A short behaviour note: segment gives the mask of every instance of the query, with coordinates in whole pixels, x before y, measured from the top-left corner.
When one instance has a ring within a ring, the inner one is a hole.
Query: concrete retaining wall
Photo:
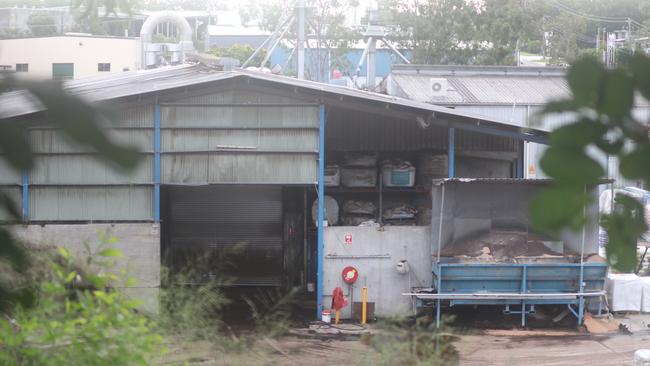
[[[407,227],[387,226],[382,228],[362,227],[345,227],[339,226],[324,228],[324,305],[329,309],[334,288],[341,286],[349,302],[361,302],[362,286],[368,286],[368,302],[375,302],[375,316],[382,317],[404,315],[411,315],[413,308],[410,298],[400,295],[404,292],[409,292],[412,287],[430,287],[432,276],[431,243],[429,226]],[[354,266],[359,272],[359,278],[353,288],[343,282],[341,272],[347,266]],[[400,260],[407,260],[410,266],[410,272],[406,274],[399,274],[395,267]],[[351,304],[342,310],[342,318],[349,318],[351,314]],[[352,235],[352,244],[345,243],[346,235]],[[366,256],[376,256],[371,259]]]
[[[13,230],[16,236],[25,241],[35,245],[47,245],[62,246],[69,250],[76,257],[83,257],[86,252],[83,243],[87,241],[92,253],[96,252],[99,245],[99,233],[105,231],[118,238],[118,242],[109,246],[121,250],[125,256],[117,259],[116,274],[125,269],[127,276],[132,277],[136,280],[135,285],[124,289],[126,294],[142,301],[142,309],[154,313],[158,313],[158,298],[160,287],[160,229],[158,224],[138,223],[132,224],[83,224],[14,226]]]

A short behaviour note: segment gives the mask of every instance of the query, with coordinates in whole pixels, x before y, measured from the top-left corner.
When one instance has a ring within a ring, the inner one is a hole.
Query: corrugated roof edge
[[[464,121],[448,121],[450,126],[454,123],[460,128],[484,129],[489,128],[505,131],[515,131],[519,134],[532,137],[545,139],[547,132],[542,130],[518,126],[512,123],[456,111],[449,108],[387,95],[283,76],[239,69],[231,71],[218,71],[198,64],[196,65],[184,65],[148,70],[133,71],[70,81],[66,85],[66,90],[73,94],[87,99],[93,102],[97,102],[138,95],[154,93],[166,90],[236,78],[245,77],[255,80],[295,87],[336,96],[345,96],[365,101],[371,101],[416,110],[411,113],[427,116],[432,113],[436,115],[462,119]],[[15,112],[11,117],[16,117],[41,111],[36,108],[25,98],[25,113]],[[0,107],[3,103],[4,96],[0,96]],[[113,91],[108,89],[115,87]]]
[[[461,76],[466,76],[475,75],[486,76],[490,75],[495,76],[541,76],[564,77],[567,69],[559,67],[511,66],[493,66],[471,65],[437,65],[415,64],[395,64],[392,68],[392,73],[420,73],[430,75]]]

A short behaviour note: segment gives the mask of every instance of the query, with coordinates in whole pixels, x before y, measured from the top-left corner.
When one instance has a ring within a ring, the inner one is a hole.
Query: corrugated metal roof
[[[513,131],[526,135],[544,135],[546,131],[522,127],[512,122],[493,120],[487,118],[455,111],[449,108],[393,96],[347,88],[327,84],[264,73],[243,70],[229,71],[218,71],[199,65],[182,65],[149,70],[143,70],[112,74],[105,76],[74,80],[67,83],[66,88],[70,93],[80,96],[92,102],[103,101],[125,97],[159,92],[166,90],[241,78],[242,80],[253,81],[271,86],[283,86],[302,90],[321,97],[337,98],[337,103],[351,106],[362,102],[366,108],[376,108],[379,115],[390,109],[407,109],[412,113],[429,115],[433,112],[437,118],[442,117],[445,121],[453,120],[459,123],[456,127],[461,128],[464,122],[475,128],[489,128]],[[13,107],[9,113],[2,111],[0,117],[16,117],[36,112],[40,109],[29,97],[29,93],[18,93],[10,96]],[[5,95],[0,96],[0,111],[6,104]]]
[[[563,99],[571,94],[565,78],[566,69],[547,67],[470,66],[414,65],[395,65],[390,76],[394,95],[422,102],[448,105],[543,105],[553,100]],[[434,92],[431,88],[431,78],[438,79],[443,79],[447,81],[447,90],[442,92]],[[636,106],[647,106],[649,102],[637,96]]]
[[[423,102],[443,104],[468,104],[511,105],[515,104],[530,105],[542,105],[551,100],[556,100],[569,96],[569,88],[564,78],[555,76],[450,76],[446,77],[421,74],[404,74],[394,73],[390,76],[393,82],[407,98]],[[430,86],[431,78],[440,78],[448,80],[446,93],[434,93]]]

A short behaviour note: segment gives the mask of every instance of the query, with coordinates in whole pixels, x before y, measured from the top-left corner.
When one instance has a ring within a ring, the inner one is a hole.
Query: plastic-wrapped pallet
[[[640,279],[636,274],[623,274],[609,273],[607,279],[607,291],[608,301],[612,311],[641,311],[643,282]]]
[[[423,154],[418,155],[416,184],[422,186],[431,186],[433,179],[448,178],[448,159],[447,155],[437,154]]]
[[[368,215],[373,216],[376,211],[376,207],[374,203],[370,201],[348,200],[343,204],[342,211],[346,214]]]
[[[361,167],[377,167],[378,155],[375,153],[346,153],[344,156],[344,165],[348,166]]]
[[[395,220],[414,219],[417,212],[415,208],[411,206],[406,204],[394,206],[388,208],[383,211],[383,216],[382,216],[384,220]]]
[[[347,226],[374,226],[375,220],[373,216],[365,215],[345,215],[341,217],[342,225]]]
[[[324,185],[327,187],[339,187],[341,178],[340,175],[340,170],[338,165],[326,165],[324,172]]]
[[[377,183],[377,172],[376,168],[354,168],[346,167],[341,169],[341,181],[343,186],[352,188],[359,187],[376,187]]]

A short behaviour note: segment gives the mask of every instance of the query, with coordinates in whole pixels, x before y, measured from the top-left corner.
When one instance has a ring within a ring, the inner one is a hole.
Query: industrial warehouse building
[[[20,236],[34,243],[64,245],[80,252],[83,241],[97,242],[97,233],[108,228],[121,241],[116,245],[125,252],[124,264],[139,282],[127,291],[147,300],[152,310],[156,308],[161,265],[173,266],[192,252],[220,252],[241,244],[244,250],[234,259],[236,269],[234,287],[301,286],[306,290],[314,284],[318,310],[327,302],[333,288],[341,285],[341,270],[364,254],[383,262],[370,272],[359,273],[359,283],[367,286],[377,315],[394,313],[410,300],[399,295],[406,288],[431,285],[431,178],[454,177],[523,178],[523,141],[546,143],[545,132],[416,101],[267,74],[244,71],[218,71],[202,65],[185,65],[144,71],[134,71],[68,82],[69,92],[118,111],[119,117],[106,131],[115,141],[139,147],[142,161],[133,172],[125,173],[96,160],[93,153],[68,143],[52,126],[38,126],[42,111],[19,91],[0,97],[3,116],[30,123],[29,137],[37,157],[32,172],[16,172],[0,164],[0,186],[23,206],[24,222],[15,229]],[[386,159],[397,169],[407,161],[406,176],[384,179]],[[413,276],[401,276],[393,270],[398,260],[408,260]],[[420,208],[403,217],[386,215],[386,211],[406,207]],[[323,209],[334,201],[341,211],[340,219]],[[363,207],[345,212],[349,200]],[[358,287],[347,295],[359,300]],[[326,220],[329,227],[314,224]]]

